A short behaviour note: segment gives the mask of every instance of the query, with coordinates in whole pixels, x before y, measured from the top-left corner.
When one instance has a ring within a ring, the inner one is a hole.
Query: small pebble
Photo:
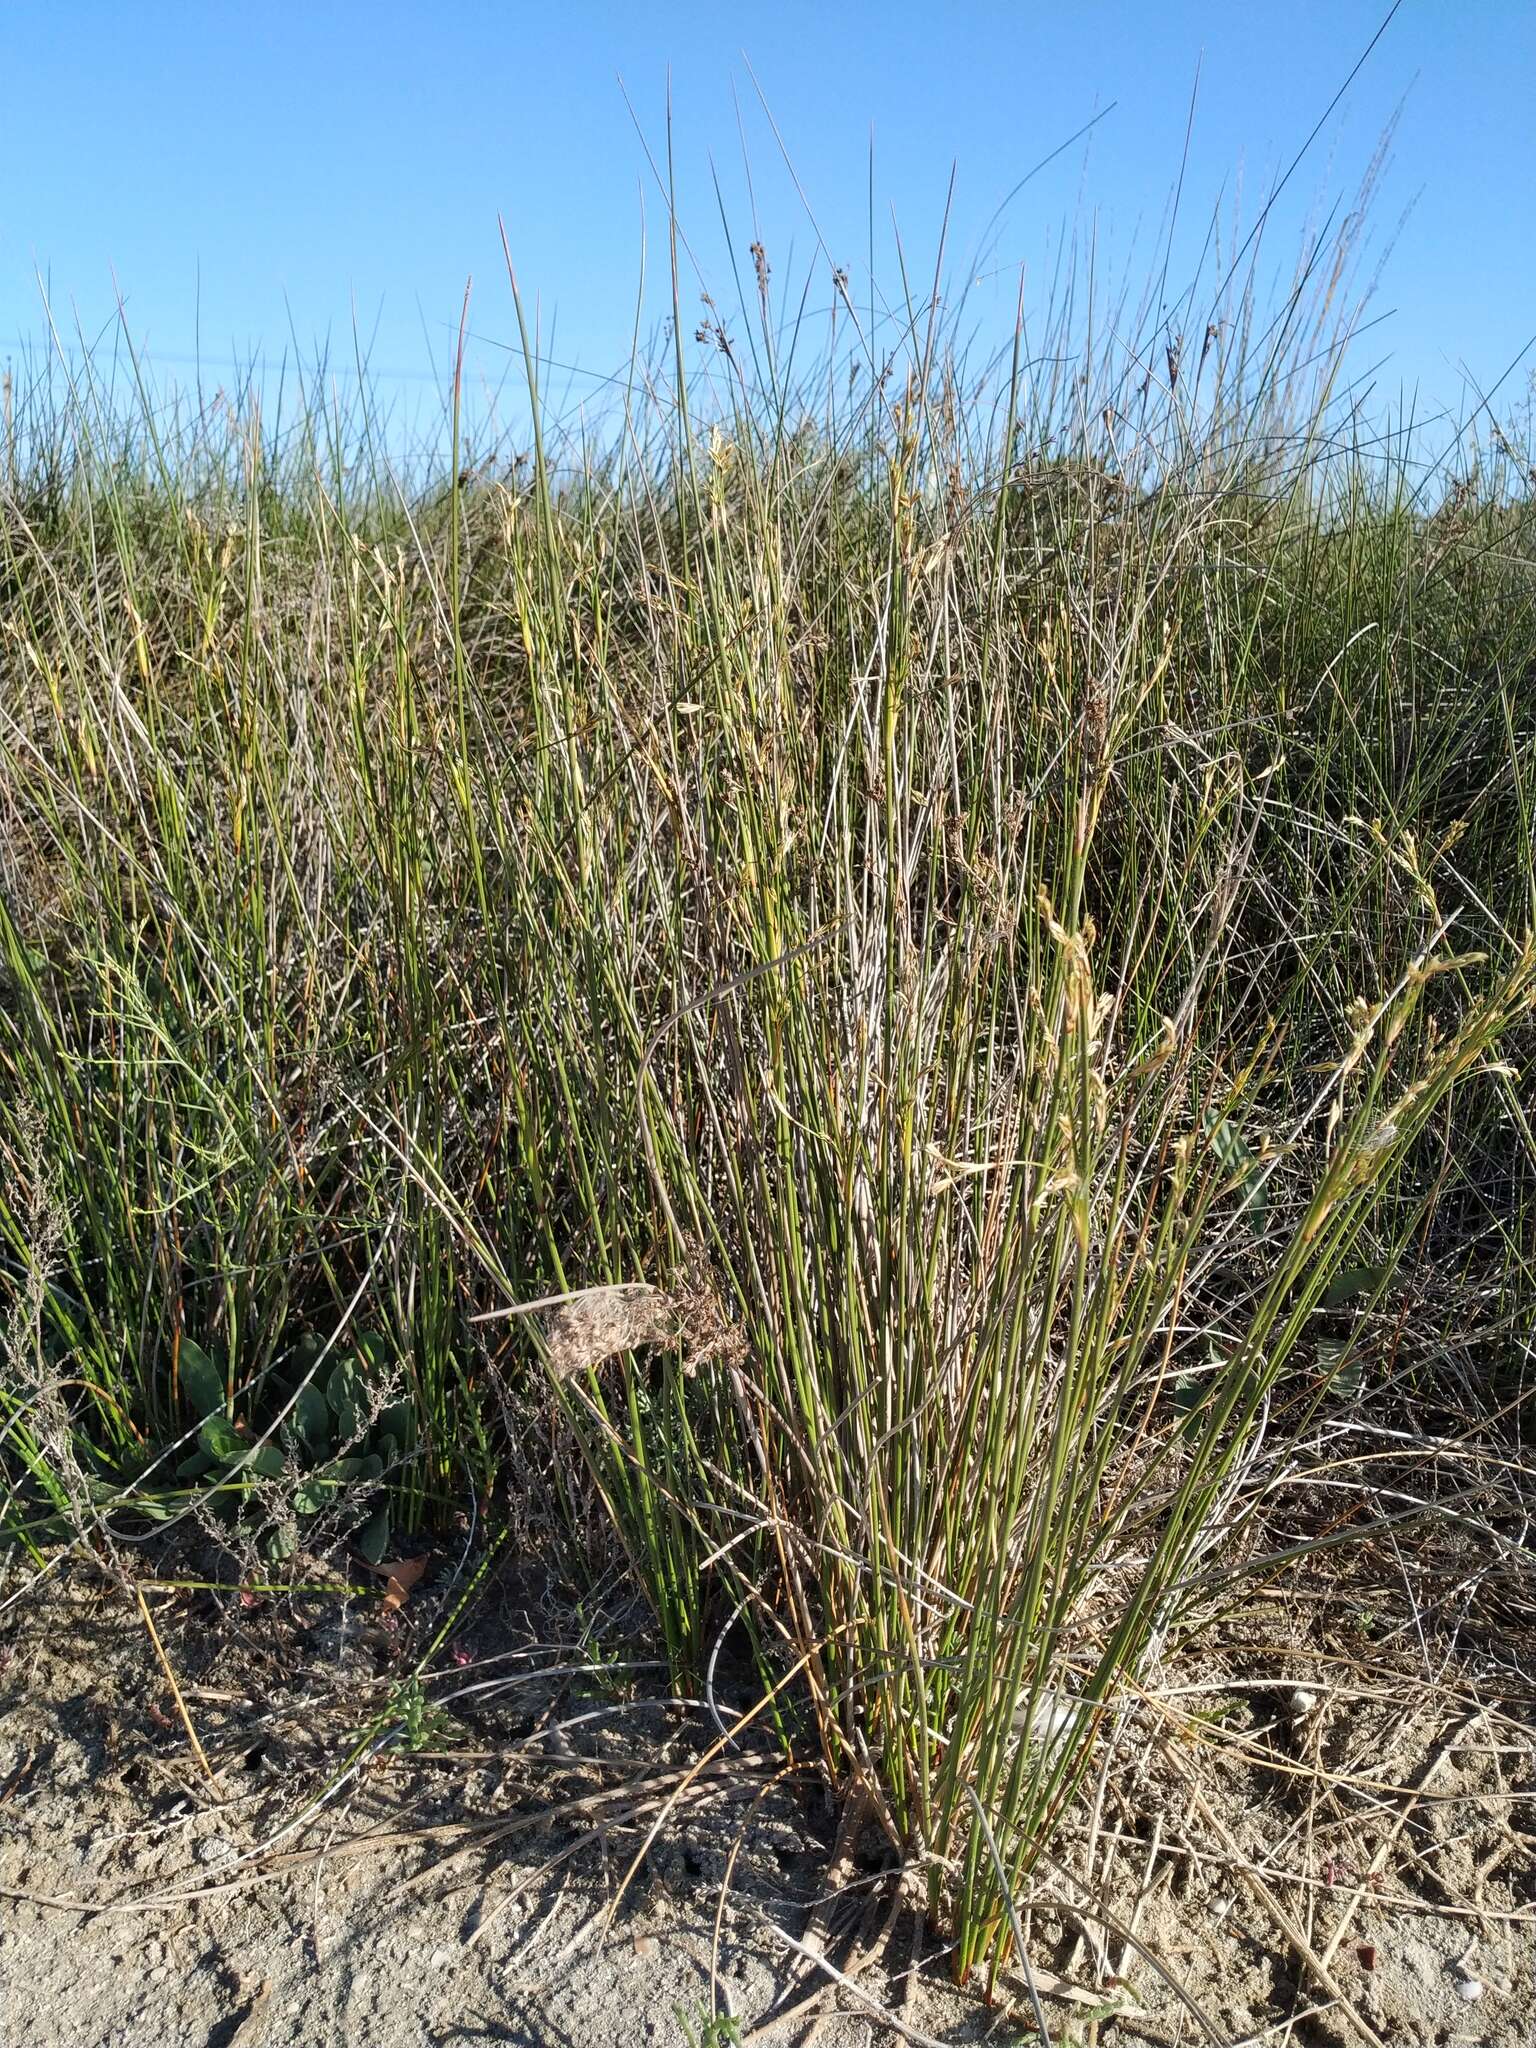
[[[437,1971],[447,1967],[451,1959],[450,1951],[444,1947],[440,1946],[433,1949],[430,1959],[431,1967]]]
[[[1483,1984],[1478,1978],[1468,1976],[1458,1979],[1456,1986],[1457,1995],[1465,2003],[1475,2003],[1481,1998],[1483,1991]]]
[[[1294,1719],[1300,1720],[1314,1712],[1319,1704],[1319,1697],[1316,1692],[1303,1688],[1296,1688],[1290,1692],[1288,1700],[1289,1712]]]

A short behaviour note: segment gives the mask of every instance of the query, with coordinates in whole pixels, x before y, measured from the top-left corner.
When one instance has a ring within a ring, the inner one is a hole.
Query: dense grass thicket
[[[607,454],[545,440],[424,494],[394,488],[382,458],[348,469],[322,411],[279,438],[249,409],[177,422],[72,392],[51,412],[14,404],[0,521],[0,1508],[14,1557],[81,1533],[120,1549],[188,1516],[271,1573],[342,1536],[376,1559],[465,1527],[557,1549],[571,1573],[623,1565],[680,1682],[703,1692],[755,1670],[758,1725],[875,1803],[957,1933],[962,1971],[1007,1951],[1009,1893],[1043,1849],[1134,1679],[1247,1581],[1392,1549],[1430,1629],[1530,1614],[1524,1456],[1536,1265],[1528,1062],[1536,991],[1536,580],[1526,455],[1499,431],[1421,468],[1411,438],[1367,434],[1295,304],[1262,330],[1248,307],[1065,374],[1026,334],[979,391],[919,321],[877,362],[839,279],[831,374],[792,373],[770,321],[735,338],[709,308],[705,371],[636,382]]]

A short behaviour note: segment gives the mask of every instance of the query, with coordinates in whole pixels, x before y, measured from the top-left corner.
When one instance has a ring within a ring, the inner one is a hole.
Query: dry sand
[[[873,1830],[850,1849],[828,1940],[864,1996],[834,1985],[819,2008],[755,2035],[762,2018],[820,1984],[801,1955],[832,1854],[833,1817],[811,1779],[786,1778],[772,1750],[743,1747],[706,1770],[659,1833],[610,1921],[618,1881],[712,1732],[700,1713],[554,1675],[547,1600],[511,1584],[493,1626],[481,1615],[442,1685],[463,1695],[421,1753],[382,1752],[316,1807],[350,1744],[409,1666],[434,1609],[367,1623],[324,1598],[308,1613],[248,1608],[235,1593],[153,1595],[163,1647],[209,1765],[204,1773],[136,1605],[94,1571],[76,1565],[0,1619],[0,2048],[403,2048],[476,2042],[603,2048],[704,2039],[712,2010],[753,2041],[837,2048],[916,2037],[947,2043],[1034,2041],[1023,1980],[1010,1975],[995,2008],[950,1984],[931,1927],[920,1934],[927,1967],[911,1973],[914,1930]],[[1191,1673],[1162,1673],[1178,1711],[1220,1699],[1223,1719],[1128,1738],[1092,1791],[1099,1836],[1094,1897],[1184,1986],[1219,2042],[1444,2044],[1467,2048],[1536,2048],[1536,1767],[1528,1708],[1493,1696],[1488,1678],[1415,1696],[1317,1644],[1312,1663],[1265,1618]],[[1070,1904],[1071,1886],[1044,1874],[1028,1909],[1030,1951],[1053,2044],[1195,2043],[1201,2028],[1142,1954]],[[1304,1679],[1318,1705],[1299,1716],[1285,1702]],[[1316,1974],[1323,1963],[1354,2019]]]

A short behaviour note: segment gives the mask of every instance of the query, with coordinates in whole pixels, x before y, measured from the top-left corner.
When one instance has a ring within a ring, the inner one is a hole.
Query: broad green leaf
[[[381,1507],[372,1515],[359,1532],[356,1541],[356,1548],[368,1563],[375,1566],[380,1564],[388,1547],[391,1532],[390,1515],[387,1507]]]
[[[339,1361],[328,1378],[326,1393],[329,1406],[335,1421],[338,1440],[344,1443],[355,1439],[361,1430],[363,1413],[363,1389],[360,1371],[355,1359],[348,1357]]]
[[[379,1332],[368,1332],[357,1340],[356,1351],[363,1368],[369,1372],[382,1373],[389,1363],[389,1349],[386,1338]]]
[[[1319,1371],[1328,1382],[1330,1392],[1345,1400],[1358,1399],[1363,1383],[1363,1356],[1353,1348],[1349,1340],[1321,1339],[1316,1346]]]
[[[310,1382],[300,1387],[295,1397],[292,1413],[292,1421],[305,1447],[315,1456],[321,1456],[329,1446],[331,1417],[328,1402],[317,1386]]]
[[[415,1415],[413,1405],[408,1401],[399,1401],[384,1409],[378,1418],[377,1431],[381,1436],[392,1438],[398,1447],[397,1455],[403,1454],[415,1441]]]
[[[1324,1293],[1320,1305],[1324,1309],[1333,1310],[1345,1306],[1362,1294],[1373,1291],[1383,1283],[1391,1270],[1385,1266],[1362,1266],[1343,1269],[1337,1274]]]
[[[317,1476],[337,1487],[350,1484],[372,1485],[383,1475],[383,1460],[375,1453],[344,1456],[330,1461]]]
[[[1186,1419],[1193,1415],[1200,1405],[1202,1398],[1202,1383],[1200,1377],[1192,1372],[1182,1372],[1175,1377],[1172,1390],[1172,1400],[1175,1413]]]
[[[206,1418],[199,1432],[199,1443],[212,1460],[226,1465],[237,1462],[246,1447],[231,1422],[221,1413]]]
[[[178,1372],[182,1392],[196,1414],[208,1417],[224,1410],[227,1391],[224,1374],[204,1350],[190,1339],[183,1337],[179,1349]]]
[[[1267,1191],[1262,1163],[1232,1121],[1207,1109],[1202,1118],[1202,1127],[1218,1164],[1244,1191],[1242,1210],[1252,1215],[1256,1227],[1262,1227],[1267,1211]]]
[[[155,1522],[168,1522],[179,1518],[185,1511],[185,1503],[178,1499],[167,1499],[152,1493],[135,1495],[130,1504],[134,1513]]]
[[[270,1478],[280,1478],[286,1470],[286,1462],[282,1452],[276,1444],[270,1442],[261,1445],[249,1454],[247,1462],[250,1469]]]
[[[290,1370],[294,1380],[305,1380],[319,1363],[325,1348],[324,1339],[316,1332],[304,1332],[293,1345]]]

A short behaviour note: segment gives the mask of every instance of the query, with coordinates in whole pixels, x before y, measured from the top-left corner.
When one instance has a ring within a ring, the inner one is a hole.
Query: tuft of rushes
[[[532,458],[468,475],[439,490],[412,495],[319,409],[286,435],[114,407],[90,384],[23,397],[10,421],[0,522],[0,1513],[24,1549],[218,1509],[231,1539],[271,1546],[324,1498],[335,1534],[511,1516],[580,1563],[617,1546],[678,1677],[709,1684],[728,1637],[761,1677],[778,1737],[877,1809],[954,1932],[959,1974],[1006,1958],[1017,1890],[1170,1631],[1199,1627],[1243,1575],[1275,1575],[1335,1540],[1298,1503],[1382,1389],[1400,1406],[1502,1418],[1504,1483],[1517,1486],[1533,1258],[1527,1057],[1535,992],[1536,641],[1527,459],[1502,434],[1439,483],[1405,437],[1370,437],[1333,395],[1343,339],[1298,289],[1266,327],[1246,296],[1214,311],[1201,352],[1083,344],[1083,382],[1045,381],[1026,336],[977,376],[915,315],[882,375],[840,279],[825,361],[797,367],[761,286],[736,338],[712,315],[697,371],[637,375],[610,454],[560,442],[531,375]],[[1389,1342],[1360,1309],[1403,1301]]]

